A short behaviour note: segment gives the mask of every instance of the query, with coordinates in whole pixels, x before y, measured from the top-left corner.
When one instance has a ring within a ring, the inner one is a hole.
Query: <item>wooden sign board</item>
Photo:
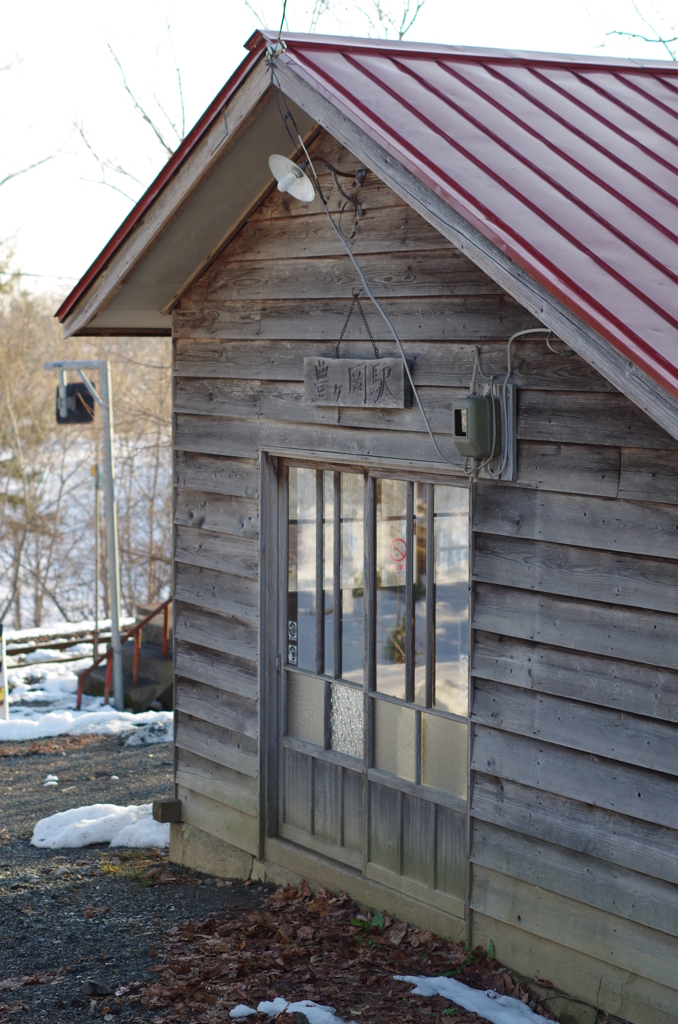
[[[368,359],[363,360],[317,357],[304,357],[304,400],[306,404],[321,406],[379,408],[388,409],[410,407],[410,388],[402,360],[398,358]]]

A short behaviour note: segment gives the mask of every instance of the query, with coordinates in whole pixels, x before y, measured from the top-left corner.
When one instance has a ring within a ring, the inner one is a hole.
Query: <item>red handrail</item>
[[[123,634],[121,634],[121,645],[134,635],[135,641],[133,683],[138,684],[139,660],[139,650],[141,639],[141,629],[157,616],[162,609],[164,614],[163,623],[163,657],[167,658],[169,647],[169,606],[173,600],[172,595]],[[106,651],[97,657],[89,667],[78,674],[78,686],[76,708],[80,711],[85,679],[102,661],[107,660],[104,696],[106,705],[109,700],[112,676],[113,656],[112,648],[110,644]]]

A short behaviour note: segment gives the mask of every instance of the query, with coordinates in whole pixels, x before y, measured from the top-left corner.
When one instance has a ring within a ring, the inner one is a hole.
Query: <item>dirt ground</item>
[[[312,1000],[336,1008],[338,1017],[364,1024],[452,1020],[482,1024],[482,1019],[457,1008],[447,998],[412,996],[409,984],[394,981],[394,975],[446,974],[472,986],[514,996],[549,1017],[515,978],[482,950],[469,950],[376,913],[365,915],[342,894],[312,893],[304,882],[299,890],[277,890],[211,878],[169,865],[166,850],[112,850],[105,846],[52,851],[33,848],[29,842],[36,821],[55,812],[98,802],[143,803],[172,795],[172,747],[168,744],[124,749],[113,738],[86,737],[0,745],[0,1024],[48,1021],[52,1024],[121,1020],[142,1024],[226,1022],[235,1004],[258,1005],[259,1000]],[[49,774],[59,776],[59,786],[42,785]],[[279,1019],[308,1022],[303,1012]],[[269,1018],[260,1014],[247,1019],[263,1021]]]
[[[29,845],[33,827],[38,819],[62,810],[98,802],[123,804],[142,803],[172,795],[172,749],[170,743],[124,749],[112,738],[93,738],[83,741],[63,737],[52,741],[0,745],[0,1023],[49,1020],[51,1024],[68,1024],[100,1018],[106,1007],[112,1020],[145,1021],[150,1019],[126,1000],[115,1002],[115,990],[149,981],[153,976],[145,971],[163,956],[167,930],[179,922],[220,913],[226,908],[256,908],[265,896],[260,887],[226,886],[200,876],[170,868],[166,856],[155,851],[113,851],[104,845],[72,850],[42,850]],[[47,774],[59,775],[59,786],[43,787]],[[161,869],[151,881],[142,876],[153,868]],[[113,998],[99,998],[109,992]]]

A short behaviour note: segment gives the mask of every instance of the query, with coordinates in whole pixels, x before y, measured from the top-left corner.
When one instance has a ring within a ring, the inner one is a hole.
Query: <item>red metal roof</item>
[[[678,398],[678,66],[669,62],[643,62],[480,50],[287,34],[280,58],[414,173],[567,306]],[[269,43],[276,34],[263,33]]]
[[[460,48],[284,33],[286,48],[279,58],[306,80],[566,305],[665,388],[678,398],[678,68],[670,62],[645,62]],[[262,32],[247,42],[250,53],[56,314],[64,319],[213,121],[263,51],[262,42],[275,42],[277,33]]]

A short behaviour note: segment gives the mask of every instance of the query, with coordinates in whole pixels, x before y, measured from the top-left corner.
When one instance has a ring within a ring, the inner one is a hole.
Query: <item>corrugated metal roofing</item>
[[[286,48],[279,58],[334,104],[572,310],[657,381],[678,397],[678,67],[669,62],[595,61],[588,58],[488,51],[284,34]]]

